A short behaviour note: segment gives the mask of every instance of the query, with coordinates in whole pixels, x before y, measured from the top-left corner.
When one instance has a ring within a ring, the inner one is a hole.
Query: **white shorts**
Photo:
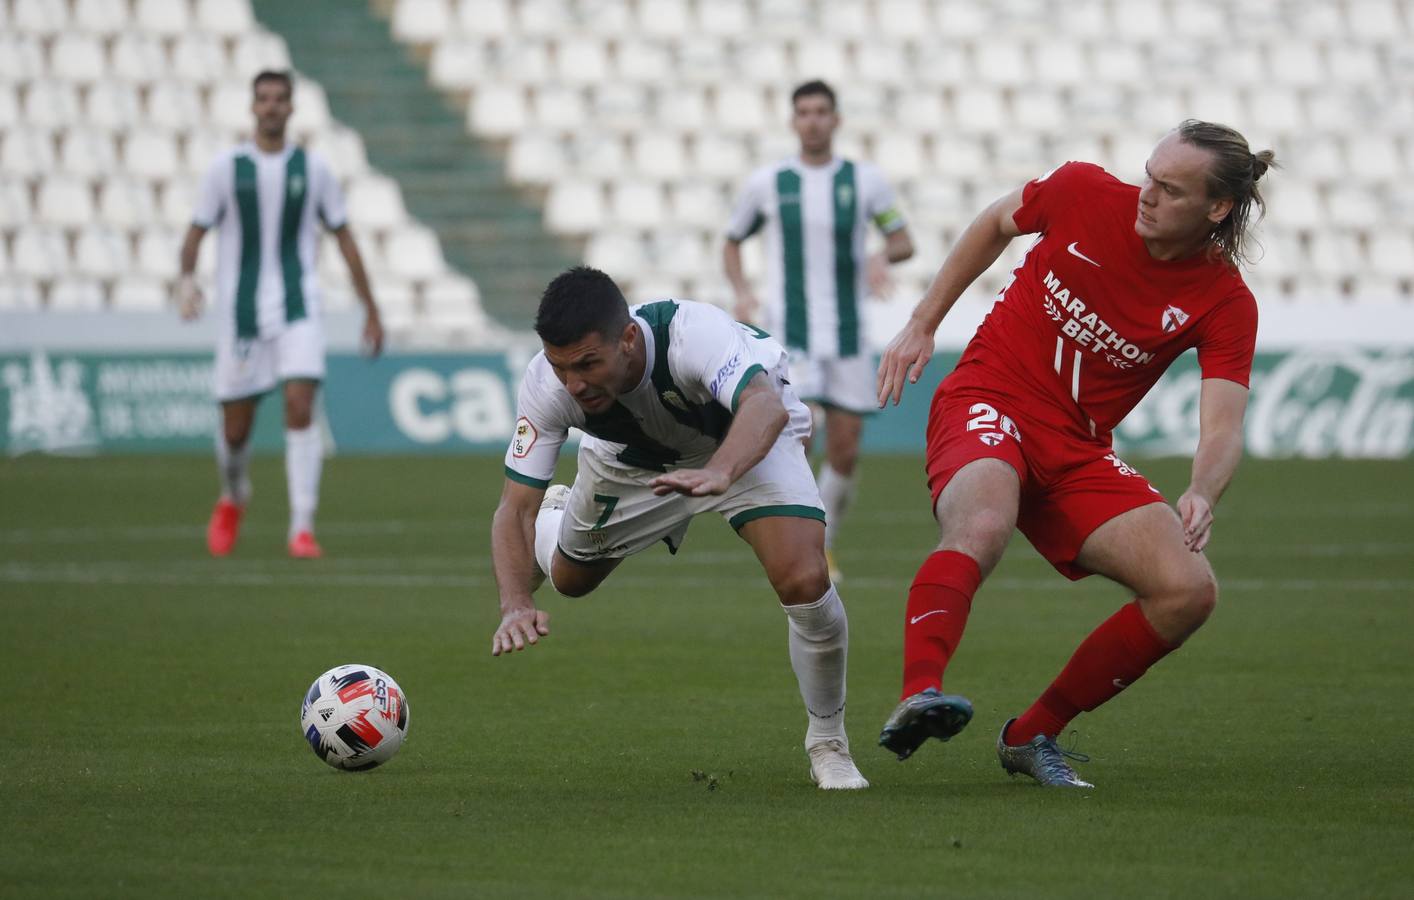
[[[673,553],[680,547],[692,518],[699,513],[718,512],[736,529],[759,517],[788,516],[825,520],[818,488],[798,437],[782,435],[763,460],[737,480],[723,495],[694,498],[675,493],[657,497],[647,483],[660,473],[642,469],[623,469],[606,463],[597,451],[582,445],[578,455],[578,468],[559,534],[559,550],[572,561],[585,562],[631,556],[664,539]]]
[[[325,373],[324,338],[319,324],[310,319],[302,319],[288,324],[278,335],[261,339],[237,339],[233,333],[218,338],[214,366],[214,392],[217,402],[228,402],[262,395],[272,390],[281,382],[294,379],[323,380]]]
[[[796,394],[806,402],[830,406],[861,415],[865,415],[877,411],[876,368],[870,355],[841,358],[812,357],[797,350],[790,350],[789,377]]]

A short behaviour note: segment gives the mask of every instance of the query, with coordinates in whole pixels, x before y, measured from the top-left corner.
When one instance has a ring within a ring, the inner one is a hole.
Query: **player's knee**
[[[286,427],[292,430],[302,430],[309,427],[312,421],[312,413],[309,404],[290,404],[286,406],[285,417]]]
[[[1169,594],[1174,600],[1173,606],[1185,622],[1189,628],[1195,628],[1203,624],[1211,615],[1216,608],[1218,593],[1216,581],[1210,570],[1199,569],[1186,574],[1177,580],[1169,589]]]
[[[979,509],[968,514],[966,519],[952,535],[945,535],[945,543],[955,544],[977,560],[999,557],[1009,541],[1014,525],[1009,516],[995,510]]]
[[[819,553],[781,570],[771,573],[770,579],[773,588],[784,605],[796,605],[814,602],[822,597],[829,589],[830,583],[828,567],[823,553]]]

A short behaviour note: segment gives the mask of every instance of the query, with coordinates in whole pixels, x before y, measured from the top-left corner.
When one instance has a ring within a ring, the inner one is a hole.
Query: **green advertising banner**
[[[217,428],[217,410],[210,393],[212,359],[200,354],[95,354],[35,350],[27,355],[0,355],[0,452],[113,453],[208,451]],[[515,420],[514,388],[528,358],[523,351],[502,353],[398,355],[371,361],[355,355],[331,355],[323,398],[324,415],[338,453],[503,453]],[[1414,350],[1335,347],[1258,353],[1246,423],[1248,452],[1263,457],[1405,458],[1414,453]],[[1114,434],[1118,450],[1135,456],[1188,455],[1196,445],[1201,377],[1193,353],[1180,359]],[[867,452],[920,453],[931,392],[957,359],[957,353],[939,353],[918,385],[909,386],[902,404],[871,417],[863,441]],[[274,452],[282,445],[279,398],[271,397],[257,419],[255,449]]]

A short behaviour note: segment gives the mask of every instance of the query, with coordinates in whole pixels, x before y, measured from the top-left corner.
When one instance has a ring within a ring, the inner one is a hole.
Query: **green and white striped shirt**
[[[318,231],[316,218],[332,231],[346,225],[345,200],[324,159],[291,144],[276,154],[265,154],[249,141],[217,156],[205,177],[192,223],[207,229],[219,225],[215,307],[224,328],[231,328],[240,340],[278,335],[286,323],[305,318],[317,319],[320,313],[316,261]]]
[[[767,242],[768,278],[765,325],[789,348],[822,358],[852,357],[867,351],[859,305],[866,294],[866,227],[871,220],[886,234],[904,227],[905,221],[895,208],[894,193],[877,167],[836,157],[824,166],[806,166],[798,156],[758,169],[750,177],[736,205],[726,232],[729,240],[742,241],[764,228]]]

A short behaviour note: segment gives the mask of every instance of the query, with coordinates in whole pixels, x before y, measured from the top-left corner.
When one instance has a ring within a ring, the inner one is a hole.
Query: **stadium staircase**
[[[578,255],[543,229],[540,208],[527,201],[504,179],[502,162],[466,131],[463,111],[451,108],[443,96],[428,85],[425,71],[390,34],[386,21],[376,17],[367,5],[334,0],[252,0],[258,21],[285,38],[295,67],[324,86],[332,113],[362,135],[370,162],[401,185],[408,211],[438,233],[447,262],[477,279],[484,311],[508,327],[525,328],[531,324],[537,299],[549,277],[574,262]]]

